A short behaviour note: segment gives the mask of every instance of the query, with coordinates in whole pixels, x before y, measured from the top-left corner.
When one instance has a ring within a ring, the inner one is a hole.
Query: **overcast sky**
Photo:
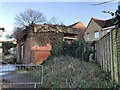
[[[97,2],[55,2],[57,3],[53,2],[0,2],[0,12],[1,10],[0,17],[0,27],[4,27],[6,31],[5,33],[9,33],[13,31],[14,25],[14,17],[21,12],[26,11],[24,10],[31,9],[41,11],[46,17],[48,20],[52,17],[54,16],[56,17],[58,22],[61,22],[65,24],[66,25],[70,25],[74,23],[79,21],[83,22],[84,25],[87,26],[89,22],[92,17],[102,19],[108,19],[112,18],[111,15],[102,13],[103,10],[108,11],[116,12],[114,11],[117,9],[118,3],[116,2],[112,2],[97,6],[88,5],[94,3],[99,3]]]

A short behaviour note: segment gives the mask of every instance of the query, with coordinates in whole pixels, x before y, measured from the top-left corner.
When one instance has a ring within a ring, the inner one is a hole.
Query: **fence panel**
[[[120,84],[120,28],[119,30],[115,29],[116,30],[113,30],[98,41],[96,43],[96,57],[98,61],[100,64],[100,65],[104,71],[109,72],[111,73],[112,79],[113,80],[114,80],[118,83]]]
[[[118,80],[120,81],[120,30],[117,30],[116,35],[117,33],[116,39],[117,37],[116,41],[117,43],[117,53],[118,65]],[[119,82],[119,83],[120,83],[120,82]]]
[[[102,56],[103,66],[103,70],[105,70],[105,65],[104,52],[105,49],[104,46],[105,48],[104,43],[104,37],[102,40]]]
[[[104,45],[104,56],[105,66],[105,70],[107,73],[107,50],[106,39],[108,38],[104,37],[104,42],[105,40]]]
[[[101,61],[100,48],[100,42],[97,42],[96,45],[96,58],[97,60],[100,64],[101,66]],[[99,58],[98,59],[98,57],[99,57]]]
[[[118,66],[117,55],[117,51],[116,38],[116,31],[114,29],[112,32],[113,39],[112,37],[113,45],[113,51],[112,49],[113,53],[113,61],[114,63],[113,62],[114,70],[114,78],[117,83],[118,81]]]

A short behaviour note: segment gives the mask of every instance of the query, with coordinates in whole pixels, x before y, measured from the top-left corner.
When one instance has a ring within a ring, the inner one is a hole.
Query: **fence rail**
[[[26,64],[28,65],[24,64],[19,65],[21,64],[9,64],[11,65],[7,64],[9,65],[2,65],[0,68],[0,81],[1,79],[0,83],[1,85],[4,84],[42,84],[43,82],[43,67],[42,65],[38,65]]]
[[[112,80],[115,81],[120,84],[120,29],[115,29],[111,31],[109,32],[111,33],[109,33],[103,37],[103,38],[96,42],[96,57],[102,69],[107,72],[110,72]]]

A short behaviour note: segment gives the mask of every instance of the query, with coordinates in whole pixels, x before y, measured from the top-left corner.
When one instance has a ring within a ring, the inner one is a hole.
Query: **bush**
[[[57,56],[61,55],[62,51],[62,49],[63,41],[59,42],[57,42],[53,41],[52,44],[52,51],[51,52],[52,56]]]
[[[89,61],[89,56],[91,52],[91,48],[90,48],[91,46],[92,45],[87,43],[83,40],[85,39],[80,39],[79,41],[75,41],[70,44],[69,44],[66,42],[64,42],[63,46],[62,50],[63,48],[62,52],[63,50],[63,55],[66,55],[71,56],[75,58],[79,58],[81,60]]]
[[[60,49],[60,46],[59,45],[55,43],[52,48],[51,54],[54,56],[58,56],[60,52],[59,53]]]
[[[5,55],[9,54],[8,50],[13,47],[16,47],[16,44],[14,44],[11,42],[5,42],[5,44],[4,42],[2,46],[4,55]]]

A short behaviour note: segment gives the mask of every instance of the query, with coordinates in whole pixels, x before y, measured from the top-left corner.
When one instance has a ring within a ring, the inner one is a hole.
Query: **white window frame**
[[[95,39],[99,38],[99,31],[95,31],[94,33],[94,37]]]

